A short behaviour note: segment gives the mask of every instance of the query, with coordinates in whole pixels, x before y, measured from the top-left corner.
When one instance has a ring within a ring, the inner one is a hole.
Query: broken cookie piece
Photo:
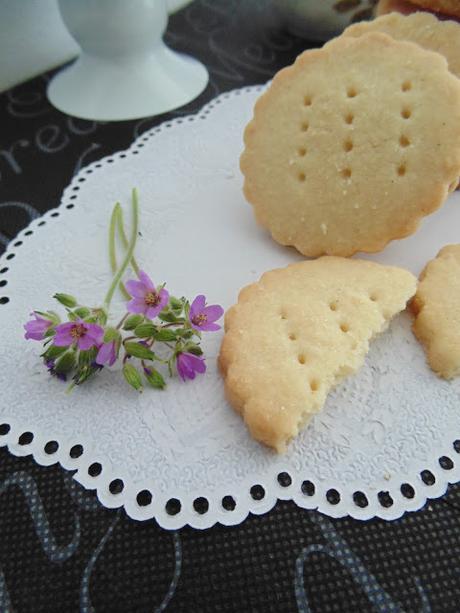
[[[409,271],[362,260],[328,256],[312,261],[305,261],[265,273],[259,281],[240,291],[238,303],[227,312],[225,322],[226,333],[222,345],[219,360],[229,401],[243,417],[253,438],[283,453],[287,444],[323,405],[331,388],[345,377],[355,372],[362,366],[371,339],[385,329],[390,319],[403,309],[416,290],[416,279]]]
[[[441,377],[446,379],[450,379],[460,374],[460,245],[448,245],[439,252],[436,258],[428,263],[421,275],[417,292],[411,304],[411,308],[415,315],[413,330],[416,336],[422,343],[426,351],[428,361],[433,371]]]

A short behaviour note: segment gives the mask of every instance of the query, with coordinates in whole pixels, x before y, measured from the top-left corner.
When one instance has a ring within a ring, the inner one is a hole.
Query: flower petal
[[[140,298],[133,298],[132,300],[127,303],[127,308],[128,312],[133,313],[140,313],[144,314],[146,310],[146,305],[144,300]]]
[[[183,374],[184,372],[183,380],[188,379],[193,380],[196,376],[196,375],[195,371],[184,362],[182,366]]]
[[[70,330],[68,332],[64,331],[65,332],[56,332],[56,334],[53,340],[53,345],[60,346],[69,346],[75,341],[74,337],[71,335]]]
[[[183,355],[179,354],[176,359],[176,367],[179,375],[184,382],[186,381],[187,375],[190,371],[190,370],[186,365],[183,360]]]
[[[97,344],[94,338],[87,334],[84,335],[78,338],[77,344],[79,349],[84,351],[90,349]]]
[[[159,294],[160,298],[159,306],[161,307],[161,311],[168,303],[169,301],[169,293],[167,290],[163,289],[162,289]]]
[[[56,333],[58,334],[62,332],[65,333],[70,332],[71,329],[75,326],[75,322],[65,322],[67,323],[59,324],[56,328]]]
[[[90,337],[95,340],[96,344],[98,344],[102,343],[103,338],[104,334],[104,329],[100,326],[96,324],[90,323],[85,323],[86,333],[86,335]]]
[[[221,318],[224,312],[224,309],[219,305],[212,305],[205,307],[202,311],[202,313],[206,316],[207,322],[213,322]]]
[[[148,319],[153,320],[160,313],[163,308],[160,303],[157,306],[153,307],[147,307],[145,311],[145,315]]]
[[[206,303],[206,299],[204,295],[197,295],[191,304],[190,309],[190,319],[192,319],[201,313],[204,308]]]
[[[135,298],[143,298],[145,294],[148,291],[146,286],[140,281],[134,280],[128,280],[125,284],[126,289],[131,296]]]
[[[44,335],[47,330],[51,327],[52,323],[51,321],[39,317],[34,313],[31,314],[36,318],[29,321],[23,326],[26,332],[24,336],[26,340],[35,340],[40,341],[44,339]]]
[[[147,288],[148,292],[149,291],[155,292],[155,287],[150,277],[144,271],[140,270],[138,274],[138,276],[143,285]]]
[[[96,359],[96,363],[101,366],[107,364],[111,367],[116,360],[115,343],[113,341],[107,343],[103,343],[99,349]]]
[[[202,331],[217,331],[221,329],[221,326],[212,322],[204,322],[198,329]],[[192,325],[192,327],[196,327],[193,324]]]
[[[204,359],[194,355],[187,353],[181,355],[186,359],[187,366],[191,368],[195,371],[199,373],[204,373],[206,370],[206,365]]]

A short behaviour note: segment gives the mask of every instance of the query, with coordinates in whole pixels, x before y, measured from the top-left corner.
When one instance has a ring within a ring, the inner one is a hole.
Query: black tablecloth
[[[429,503],[424,509],[389,523],[379,520],[360,522],[348,518],[333,520],[313,511],[304,511],[291,502],[280,502],[268,515],[248,517],[242,525],[227,528],[218,525],[204,532],[187,528],[172,533],[161,529],[154,520],[141,523],[129,519],[123,510],[107,510],[99,504],[94,494],[84,490],[59,466],[39,467],[30,457],[16,458],[0,447],[0,612],[33,613],[93,612],[214,611],[311,611],[320,613],[354,611],[459,611],[460,590],[460,488],[455,486],[442,498]],[[30,220],[58,204],[64,187],[82,166],[127,146],[142,132],[172,116],[194,112],[220,92],[245,85],[265,82],[281,67],[289,63],[309,44],[282,31],[263,2],[198,0],[170,19],[166,40],[173,48],[190,53],[208,65],[211,81],[203,94],[187,107],[160,117],[117,123],[99,123],[72,119],[51,107],[44,93],[51,74],[45,74],[0,96],[0,252]],[[0,301],[8,289],[0,272]],[[0,352],[0,366],[8,358]]]

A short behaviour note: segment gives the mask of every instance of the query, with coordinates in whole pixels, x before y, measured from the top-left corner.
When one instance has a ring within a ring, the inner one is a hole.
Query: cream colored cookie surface
[[[275,240],[284,245],[293,245],[307,257],[327,254],[347,256],[359,251],[373,252],[381,250],[390,240],[407,236],[415,231],[421,218],[440,207],[460,173],[460,81],[449,72],[445,58],[413,43],[395,40],[382,33],[370,33],[358,38],[341,37],[327,44],[323,49],[307,51],[300,55],[294,64],[278,73],[267,92],[255,104],[254,117],[245,130],[245,149],[241,157],[241,168],[245,178],[244,191],[260,224],[269,230]]]
[[[404,308],[416,290],[416,278],[408,271],[367,261],[333,257],[325,257],[312,261],[305,261],[265,273],[260,280],[241,291],[236,305],[226,313],[225,332],[219,359],[228,399],[235,409],[241,413],[253,437],[280,452],[285,451],[287,444],[323,405],[330,389],[346,376],[356,371],[362,364],[372,338],[384,329],[390,319]]]
[[[429,13],[419,11],[407,16],[394,12],[372,21],[353,24],[344,31],[342,35],[357,37],[373,31],[385,33],[398,40],[407,40],[418,44],[426,49],[440,53],[447,59],[450,71],[460,78],[460,24],[451,20],[441,21]]]
[[[413,328],[415,334],[425,347],[428,361],[432,369],[440,376],[447,379],[460,375],[460,245],[450,245],[443,248],[434,260],[430,261],[425,268],[421,276],[417,292],[411,304],[415,317]]]

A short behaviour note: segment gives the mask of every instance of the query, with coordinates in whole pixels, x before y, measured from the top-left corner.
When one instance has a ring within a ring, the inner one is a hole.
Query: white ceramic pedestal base
[[[208,80],[208,73],[205,67],[195,59],[173,52],[162,43],[147,55],[135,55],[113,61],[83,53],[73,65],[56,75],[50,83],[48,89],[48,98],[55,107],[68,114],[79,118],[104,121],[126,120],[161,114],[186,104],[198,96],[206,87]]]

